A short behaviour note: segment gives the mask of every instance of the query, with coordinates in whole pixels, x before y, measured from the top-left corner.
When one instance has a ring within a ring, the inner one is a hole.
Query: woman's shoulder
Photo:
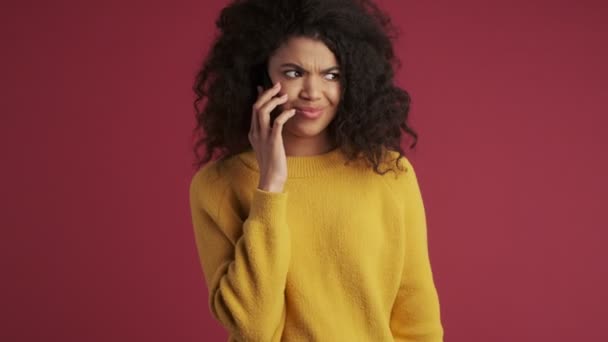
[[[415,170],[410,158],[404,154],[394,150],[387,150],[385,162],[388,164],[382,170],[389,170],[381,177],[391,190],[394,193],[398,194],[399,198],[402,198],[408,194],[414,193],[419,191],[418,181]]]
[[[386,148],[385,153],[385,157],[384,162],[387,167],[392,168],[395,172],[397,174],[413,172],[413,166],[409,158],[404,154],[396,150]]]
[[[191,180],[191,184],[206,185],[212,184],[217,182],[221,177],[218,168],[218,160],[214,160],[208,162],[199,168],[193,175]]]
[[[193,181],[195,180],[204,184],[214,184],[218,182],[226,181],[235,176],[234,173],[238,173],[242,167],[242,163],[240,160],[250,152],[246,151],[229,156],[212,160],[208,162],[199,168],[192,177]]]
[[[239,183],[243,180],[247,180],[252,177],[250,167],[246,161],[255,157],[254,153],[249,150],[211,160],[202,166],[193,174],[191,182],[191,188],[195,186],[213,191],[223,191],[233,183]]]
[[[203,197],[209,199],[218,200],[229,186],[231,181],[234,176],[235,160],[236,156],[232,156],[224,159],[217,159],[209,161],[198,169],[192,176],[189,187],[191,195],[198,197]]]

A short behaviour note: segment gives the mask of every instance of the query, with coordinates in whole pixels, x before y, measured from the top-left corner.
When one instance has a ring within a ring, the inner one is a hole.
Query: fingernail
[[[280,86],[280,82],[277,82],[274,86],[274,88],[276,88]]]

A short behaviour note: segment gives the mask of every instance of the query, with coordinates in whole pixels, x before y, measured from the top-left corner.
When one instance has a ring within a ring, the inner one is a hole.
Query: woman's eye
[[[298,77],[300,74],[300,72],[296,70],[288,70],[290,71],[285,71],[284,74],[291,78]],[[326,75],[328,75],[333,76],[328,79],[332,80],[337,80],[339,77],[339,73],[330,73]]]
[[[334,77],[330,79],[332,80],[335,80],[339,78],[339,74],[337,73],[331,73],[327,75],[331,75]]]
[[[299,73],[298,71],[294,70],[289,70],[291,71],[286,71],[285,74],[290,77],[296,77],[294,76],[290,76],[289,73]]]

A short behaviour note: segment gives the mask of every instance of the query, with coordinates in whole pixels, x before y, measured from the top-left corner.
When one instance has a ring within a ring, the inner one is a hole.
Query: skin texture
[[[295,110],[285,110],[276,118],[271,128],[270,123],[270,112],[280,103],[286,101],[287,96],[275,97],[280,91],[280,83],[277,83],[274,87],[264,92],[258,86],[258,99],[254,104],[252,110],[251,126],[248,136],[256,156],[260,170],[260,178],[258,188],[265,191],[272,192],[282,192],[287,178],[287,172],[286,157],[282,138],[283,126],[285,122],[295,114]]]
[[[316,119],[309,119],[297,114],[291,119],[286,122],[283,132],[283,139],[286,154],[292,156],[305,156],[321,154],[330,150],[334,147],[327,130],[328,125],[336,115],[341,93],[339,66],[335,56],[332,52],[323,42],[305,37],[294,37],[278,49],[269,60],[269,74],[274,83],[281,82],[281,94],[288,94],[288,99],[279,107],[284,110],[300,106],[318,108],[325,108],[323,115]],[[301,67],[281,66],[288,63]],[[326,70],[337,65],[338,69]]]
[[[340,98],[339,68],[335,56],[324,43],[305,37],[293,37],[276,51],[270,59],[268,71],[274,87],[265,91],[258,87],[258,97],[253,106],[249,140],[255,152],[260,168],[260,179],[258,188],[270,192],[282,192],[287,176],[286,155],[302,156],[315,155],[327,152],[335,147],[332,143],[326,128],[335,116]],[[322,115],[314,119],[305,117],[295,110],[300,107],[324,108]],[[275,108],[279,108],[281,112],[270,127],[270,112]]]

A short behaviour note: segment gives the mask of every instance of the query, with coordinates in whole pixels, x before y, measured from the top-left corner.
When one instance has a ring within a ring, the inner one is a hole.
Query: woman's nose
[[[322,80],[318,80],[317,77],[308,77],[303,84],[303,88],[301,92],[301,96],[311,101],[317,100],[321,97],[322,89]]]

